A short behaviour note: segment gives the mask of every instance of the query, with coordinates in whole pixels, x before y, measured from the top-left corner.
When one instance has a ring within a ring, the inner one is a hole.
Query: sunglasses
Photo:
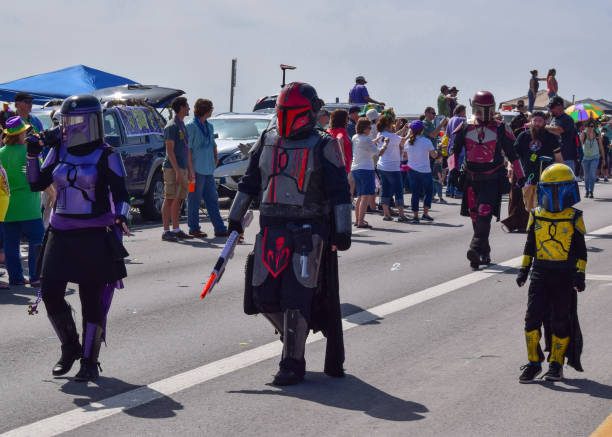
[[[23,102],[27,104],[32,104],[33,102],[33,100],[31,99],[24,99]]]

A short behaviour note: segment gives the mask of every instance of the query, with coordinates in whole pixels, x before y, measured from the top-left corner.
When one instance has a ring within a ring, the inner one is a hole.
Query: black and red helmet
[[[316,123],[317,115],[321,107],[321,102],[317,95],[316,90],[310,85],[306,83],[296,82],[292,82],[283,88],[277,99],[276,105],[278,130],[281,137],[288,138],[307,132],[313,129]]]
[[[493,119],[495,112],[495,100],[493,94],[488,91],[478,91],[474,96],[472,100],[472,112],[477,120],[481,122],[487,122]]]

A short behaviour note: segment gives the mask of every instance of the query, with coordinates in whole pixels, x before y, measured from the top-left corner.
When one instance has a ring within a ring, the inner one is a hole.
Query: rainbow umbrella
[[[592,119],[596,119],[602,116],[604,113],[601,109],[594,105],[588,104],[576,104],[569,107],[564,111],[571,116],[574,121],[582,121]]]

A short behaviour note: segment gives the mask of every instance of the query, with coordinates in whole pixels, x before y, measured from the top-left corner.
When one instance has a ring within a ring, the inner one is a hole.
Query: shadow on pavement
[[[597,247],[594,247],[590,246],[592,247],[587,247],[587,252],[588,252],[596,253],[601,252],[605,250]]]
[[[354,315],[360,314],[360,318],[366,318],[371,320],[364,324],[380,324],[381,318],[359,306],[349,303],[340,303],[342,318],[350,322],[360,323],[359,322]]]
[[[154,419],[167,418],[176,416],[175,410],[183,410],[183,405],[175,401],[171,398],[145,386],[140,386],[127,383],[118,379],[100,376],[95,382],[91,383],[78,382],[70,379],[62,385],[60,390],[64,393],[79,396],[73,400],[75,405],[89,411],[95,411],[108,408],[114,408],[129,407],[135,399],[151,399],[150,402],[124,410],[123,413],[134,417]],[[125,393],[125,397],[120,396]]]
[[[429,411],[424,405],[393,396],[375,387],[352,375],[347,375],[343,378],[331,378],[320,372],[307,372],[305,381],[297,385],[285,387],[276,387],[264,390],[247,390],[231,391],[227,393],[241,394],[286,396],[314,402],[326,406],[356,411],[361,411],[372,417],[392,421],[411,421],[425,419],[423,414]]]
[[[371,245],[375,246],[382,245],[391,245],[391,243],[382,241],[375,240],[371,240],[357,239],[362,237],[351,236],[351,242],[354,243],[359,243]]]
[[[563,386],[547,382],[542,385],[554,391],[583,394],[587,394],[593,397],[612,400],[612,386],[604,384],[585,378],[579,378],[577,379],[563,379],[562,383],[573,388],[567,388]]]
[[[434,222],[428,223],[422,222],[420,223],[429,226],[445,227],[452,228],[464,227],[464,224],[460,224],[456,225],[446,223],[438,222]]]
[[[604,234],[606,235],[598,234],[589,234],[587,233],[586,235],[593,240],[598,239],[612,239],[612,234]]]
[[[406,233],[417,232],[419,231],[411,230],[403,230],[399,229],[387,228],[375,227],[373,230],[385,232],[396,233]],[[397,223],[395,224],[402,225],[398,223]]]

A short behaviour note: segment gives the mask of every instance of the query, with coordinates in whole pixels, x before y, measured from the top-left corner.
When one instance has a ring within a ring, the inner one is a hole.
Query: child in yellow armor
[[[582,347],[582,339],[576,314],[577,292],[585,290],[585,273],[587,254],[584,236],[586,232],[581,210],[571,207],[580,201],[579,190],[572,170],[564,164],[555,164],[550,166],[542,173],[538,187],[538,206],[530,212],[527,230],[528,234],[521,268],[516,280],[519,287],[523,286],[532,267],[531,280],[528,292],[528,301],[525,319],[525,332],[529,364],[521,367],[522,373],[519,378],[519,383],[530,383],[542,372],[541,363],[545,357],[540,347],[541,325],[549,326],[552,334],[550,338],[549,371],[542,377],[549,381],[560,381],[563,376],[563,365],[567,356],[569,365],[582,372],[579,358]]]

